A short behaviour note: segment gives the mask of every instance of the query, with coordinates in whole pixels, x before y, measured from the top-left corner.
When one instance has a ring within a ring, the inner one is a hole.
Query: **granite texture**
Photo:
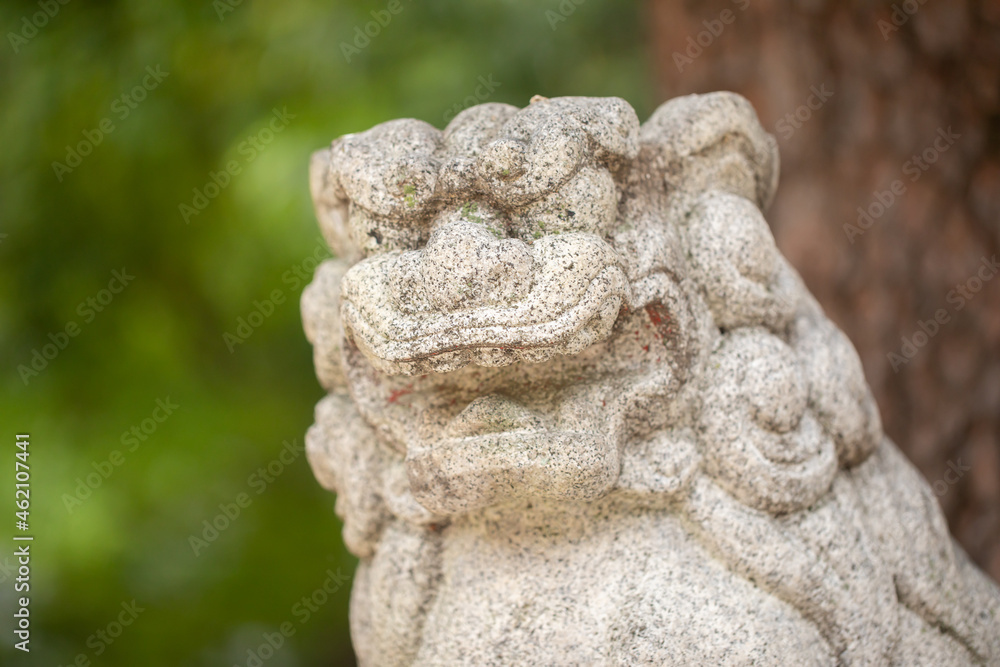
[[[312,157],[311,189],[321,229],[337,258],[321,265],[301,304],[320,382],[327,391],[307,438],[307,454],[320,483],[336,492],[346,545],[361,559],[351,595],[352,636],[361,665],[1000,665],[1000,593],[951,541],[931,489],[885,436],[854,347],[825,315],[776,248],[763,214],[775,191],[779,171],[776,145],[743,97],[717,93],[677,98],[663,105],[641,126],[631,106],[617,98],[534,98],[525,109],[493,103],[465,109],[442,131],[418,120],[396,120],[338,140]]]

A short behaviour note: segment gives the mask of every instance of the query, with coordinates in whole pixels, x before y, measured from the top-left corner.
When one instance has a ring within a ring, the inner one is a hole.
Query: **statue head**
[[[303,298],[303,312],[321,382],[333,393],[320,408],[311,447],[321,479],[340,491],[349,544],[366,552],[382,512],[426,523],[514,500],[588,501],[612,493],[669,497],[697,470],[705,470],[750,506],[784,512],[825,492],[840,463],[857,462],[880,438],[880,422],[852,347],[826,319],[780,254],[762,214],[777,187],[778,161],[775,139],[762,130],[748,101],[731,93],[672,99],[641,126],[632,107],[619,98],[536,98],[525,108],[486,103],[463,111],[442,131],[415,119],[396,120],[339,139],[312,157],[311,189],[322,231],[338,258],[323,265]],[[370,481],[353,492],[339,479],[350,469]],[[631,465],[635,456],[657,465]]]

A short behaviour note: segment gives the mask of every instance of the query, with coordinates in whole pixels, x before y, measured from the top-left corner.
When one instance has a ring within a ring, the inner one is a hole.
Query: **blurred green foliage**
[[[593,0],[401,1],[402,10],[347,62],[343,47],[388,2],[157,2],[41,2],[58,10],[34,35],[25,22],[42,10],[38,3],[5,1],[0,8],[5,43],[0,46],[0,345],[5,366],[0,385],[3,469],[13,471],[14,433],[32,434],[32,654],[12,651],[13,574],[0,566],[0,664],[69,665],[82,653],[96,666],[246,665],[248,653],[287,620],[297,631],[265,664],[277,666],[354,664],[347,629],[348,586],[344,586],[303,623],[292,607],[324,583],[327,569],[352,574],[355,562],[342,546],[332,496],[317,485],[303,455],[285,467],[261,493],[257,471],[277,458],[285,441],[301,443],[321,391],[312,373],[310,349],[300,329],[296,269],[310,271],[318,236],[307,188],[308,154],[336,137],[397,117],[417,117],[440,127],[479,87],[479,76],[498,83],[488,100],[524,105],[532,95],[620,95],[646,117],[653,104],[640,7],[633,3]],[[238,517],[195,557],[189,540],[242,492],[251,500]],[[242,170],[187,225],[180,211],[232,159]],[[277,289],[284,298],[243,343],[228,348],[222,337]],[[132,452],[121,436],[152,416],[157,399],[168,399],[180,406]],[[266,127],[276,107],[295,117],[251,158],[241,145]],[[109,646],[96,637],[133,600],[146,610]],[[22,374],[51,335],[67,344],[37,375]],[[157,66],[169,73],[138,102],[122,100]],[[136,278],[106,305],[108,281],[122,267]],[[90,139],[101,139],[67,174],[67,149]],[[0,564],[11,564],[13,517],[5,513]],[[69,511],[66,500],[89,475],[101,484]],[[3,512],[12,512],[12,483],[1,492]],[[72,321],[80,330],[67,341],[59,336]],[[116,449],[122,465],[104,464]]]

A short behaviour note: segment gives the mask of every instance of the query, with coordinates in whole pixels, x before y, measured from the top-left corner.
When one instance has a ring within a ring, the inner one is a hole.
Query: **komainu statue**
[[[533,98],[525,109],[495,102],[466,109],[442,131],[415,119],[396,120],[338,139],[311,158],[311,190],[321,230],[337,258],[323,263],[301,301],[320,383],[327,389],[307,438],[309,460],[321,484],[334,491],[346,546],[359,557],[350,610],[353,642],[361,665],[1000,665],[1000,592],[952,541],[931,488],[885,436],[855,349],[825,314],[776,247],[763,215],[778,183],[778,150],[746,100],[732,93],[673,98],[641,126],[633,109],[620,98]]]

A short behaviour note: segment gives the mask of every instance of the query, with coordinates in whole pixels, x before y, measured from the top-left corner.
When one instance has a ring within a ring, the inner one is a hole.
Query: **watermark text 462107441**
[[[14,645],[16,649],[25,652],[30,652],[31,619],[30,615],[31,551],[31,544],[33,537],[26,534],[29,529],[31,491],[29,458],[30,434],[16,434],[15,439],[14,461],[15,497],[15,527],[17,531],[13,539],[15,544],[14,555],[17,562],[17,576],[14,583],[15,598],[17,603],[14,615],[14,635],[17,640]]]

